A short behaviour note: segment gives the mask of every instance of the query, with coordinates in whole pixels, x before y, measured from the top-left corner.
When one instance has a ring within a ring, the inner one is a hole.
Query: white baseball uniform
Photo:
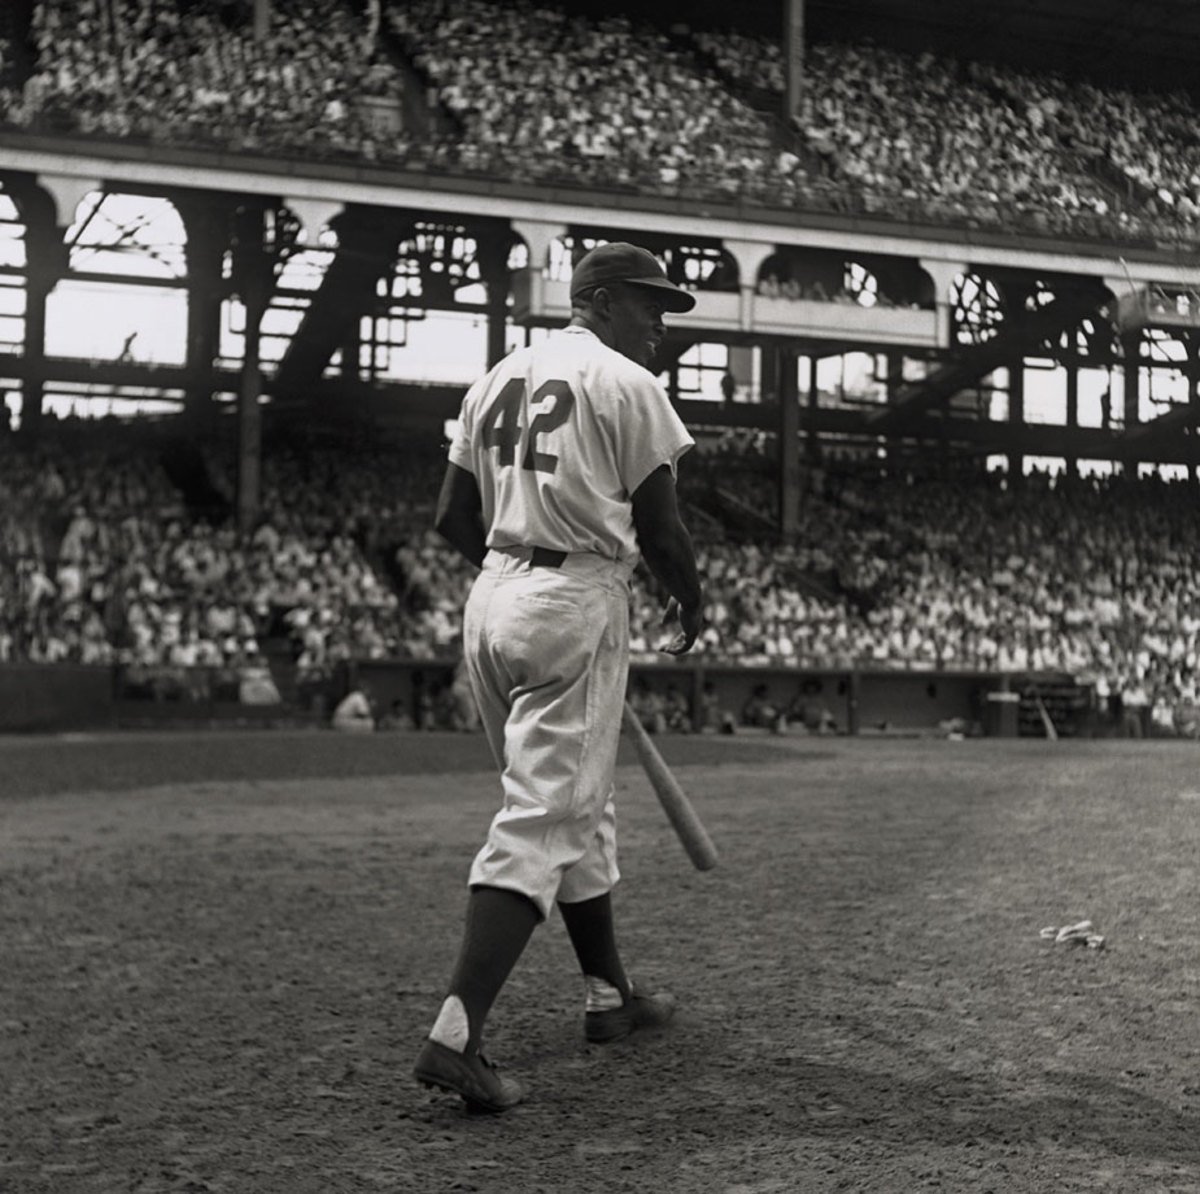
[[[467,601],[463,651],[485,731],[502,774],[503,803],[471,868],[469,883],[515,890],[529,897],[547,917],[556,899],[575,903],[606,894],[617,881],[613,778],[628,671],[629,579],[639,557],[630,497],[656,467],[671,465],[694,443],[655,377],[580,326],[553,333],[544,343],[511,353],[467,392],[449,459],[478,480],[489,551]],[[563,554],[557,567],[534,564],[534,548]]]

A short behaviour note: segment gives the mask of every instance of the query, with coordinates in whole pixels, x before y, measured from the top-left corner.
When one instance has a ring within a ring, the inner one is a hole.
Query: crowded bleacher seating
[[[1200,527],[1190,486],[1153,479],[1056,480],[1035,473],[1017,487],[996,476],[914,482],[832,469],[804,493],[800,534],[791,542],[704,532],[697,546],[708,602],[701,646],[709,661],[822,669],[860,667],[1072,674],[1160,710],[1159,722],[1186,718],[1200,702]],[[428,529],[442,456],[428,444],[410,449],[409,466],[395,466],[404,449],[364,444],[275,446],[264,461],[263,515],[253,535],[241,543],[228,520],[214,523],[190,514],[149,447],[91,433],[89,441],[52,435],[36,450],[3,443],[0,593],[0,656],[9,661],[120,663],[152,676],[171,668],[179,686],[191,667],[240,670],[262,665],[268,637],[281,641],[302,675],[351,659],[408,658],[453,661],[459,649],[462,607],[472,570]],[[632,648],[635,661],[659,661],[661,600],[641,571],[634,581]],[[231,483],[228,455],[211,460],[217,488]]]
[[[339,0],[274,0],[268,34],[257,38],[248,16],[220,3],[182,5],[134,0],[68,0],[36,6],[33,32],[37,66],[18,97],[10,93],[8,119],[19,125],[33,124],[114,136],[275,152],[330,152],[369,157],[374,135],[357,108],[359,95],[388,90],[395,82],[391,70],[375,68],[363,43],[363,27]]]
[[[378,20],[342,0],[274,0],[266,36],[256,36],[250,11],[209,0],[189,4],[144,0],[66,0],[34,8],[31,74],[18,80],[14,54],[0,46],[0,121],[20,127],[287,155],[330,156],[412,167],[790,206],[1088,236],[1191,237],[1200,213],[1200,151],[1195,144],[1196,106],[1187,95],[1134,94],[1120,88],[859,43],[809,45],[799,112],[790,130],[779,127],[774,112],[785,81],[779,43],[732,30],[667,33],[620,14],[592,19],[522,2],[422,0],[385,6]],[[424,106],[445,118],[384,130],[363,111],[363,97],[390,96],[399,107],[406,91],[409,113]]]
[[[501,5],[484,0],[417,0],[387,9],[391,27],[413,51],[413,62],[428,75],[441,102],[462,121],[461,161],[476,168],[505,173],[682,192],[699,187],[732,195],[755,192],[770,168],[770,132],[760,117],[674,50],[665,35],[635,26],[628,17],[616,15],[593,22],[548,8]]]
[[[1191,230],[1200,214],[1200,155],[1195,144],[1196,104],[1187,94],[1141,93],[994,64],[906,54],[870,44],[815,44],[809,47],[801,112],[795,122],[826,173],[872,200],[927,198],[947,213],[986,216],[990,206],[1016,201],[1030,218],[1047,220],[1059,229],[1105,234],[1139,226]],[[699,51],[737,88],[779,101],[787,80],[779,41],[730,29],[693,34]],[[1127,183],[1115,192],[1107,185],[1115,171]]]

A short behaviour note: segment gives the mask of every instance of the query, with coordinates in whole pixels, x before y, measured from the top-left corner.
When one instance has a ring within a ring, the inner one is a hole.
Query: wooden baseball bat
[[[1039,715],[1045,731],[1047,739],[1057,741],[1059,736],[1052,720],[1040,695],[1035,693],[1035,698]]]
[[[633,740],[643,767],[670,822],[694,866],[701,871],[712,869],[718,862],[716,849],[688,797],[667,765],[627,700],[623,712],[623,726]]]

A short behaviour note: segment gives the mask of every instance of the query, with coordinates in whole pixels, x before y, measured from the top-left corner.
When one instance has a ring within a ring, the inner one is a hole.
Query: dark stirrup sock
[[[574,903],[559,902],[558,907],[584,976],[601,979],[619,992],[622,1000],[628,1000],[630,993],[630,984],[625,972],[616,946],[611,892],[590,900]]]
[[[540,910],[527,896],[510,890],[480,886],[472,889],[469,897],[462,945],[449,985],[448,994],[429,1037],[459,1051],[478,1049],[486,1016],[541,919]]]

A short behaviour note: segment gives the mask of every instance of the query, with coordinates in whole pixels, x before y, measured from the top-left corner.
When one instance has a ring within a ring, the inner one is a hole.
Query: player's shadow
[[[899,1145],[923,1139],[938,1146],[972,1145],[1093,1147],[1099,1154],[1146,1156],[1160,1162],[1196,1163],[1200,1138],[1200,1114],[1172,1106],[1130,1085],[1082,1073],[1048,1072],[1024,1091],[1016,1091],[994,1080],[942,1068],[921,1079],[793,1057],[785,1067],[791,1075],[776,1074],[756,1090],[771,1100],[776,1128],[782,1117],[805,1134],[863,1136]],[[723,1119],[722,1132],[735,1128]]]
[[[644,1127],[647,1091],[653,1091],[656,1112],[683,1130],[699,1125],[712,1144],[757,1138],[766,1130],[774,1136],[866,1138],[900,1147],[923,1141],[939,1147],[1069,1148],[1094,1150],[1095,1154],[1140,1156],[1162,1163],[1195,1164],[1200,1136],[1200,1110],[1179,1109],[1127,1082],[1081,1072],[1048,1069],[1021,1087],[988,1075],[948,1068],[933,1052],[891,1040],[889,1051],[908,1071],[830,1062],[802,1047],[773,1057],[768,1042],[741,1031],[733,1041],[685,1019],[671,1030],[604,1047],[584,1044],[579,1016],[566,1003],[537,1018],[523,1019],[498,1033],[496,1043],[530,1089],[530,1113],[552,1106],[556,1116],[591,1121],[601,1107],[608,1130],[614,1137]],[[464,1115],[461,1103],[442,1099],[441,1114]]]

